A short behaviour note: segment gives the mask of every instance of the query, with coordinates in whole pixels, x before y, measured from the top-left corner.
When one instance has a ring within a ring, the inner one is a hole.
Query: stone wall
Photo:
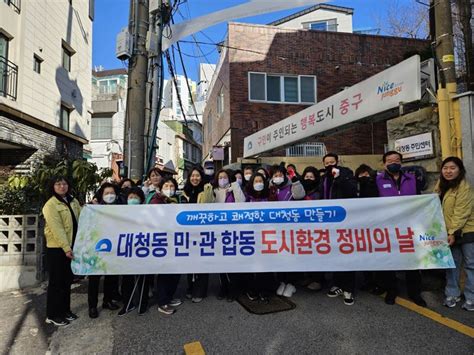
[[[388,145],[390,150],[393,150],[395,140],[424,133],[433,132],[434,157],[426,159],[408,162],[404,165],[418,165],[424,167],[428,173],[428,186],[425,192],[431,192],[439,176],[441,160],[441,151],[438,114],[436,110],[431,107],[426,107],[415,112],[392,119],[387,122]]]

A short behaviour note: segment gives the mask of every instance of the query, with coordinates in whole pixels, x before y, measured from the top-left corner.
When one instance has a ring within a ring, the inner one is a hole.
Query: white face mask
[[[163,192],[161,193],[168,197],[170,197],[174,196],[175,192],[175,190],[173,189],[168,189],[160,191]]]
[[[116,198],[116,195],[114,194],[109,194],[104,196],[103,197],[103,201],[108,204],[110,204],[114,202]]]
[[[279,185],[282,183],[283,183],[284,179],[283,177],[273,177],[273,179],[272,180],[274,184]]]
[[[226,186],[230,183],[229,182],[227,178],[223,178],[218,180],[219,187],[223,188],[228,187]]]
[[[255,191],[262,191],[264,188],[264,183],[255,183],[253,186]]]
[[[205,169],[204,172],[206,175],[213,175],[214,173],[214,169]]]
[[[252,176],[252,174],[245,174],[244,177],[246,181],[249,181]]]

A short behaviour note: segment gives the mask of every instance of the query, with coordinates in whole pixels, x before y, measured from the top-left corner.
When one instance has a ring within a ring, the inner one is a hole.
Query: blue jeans
[[[463,263],[464,263],[464,269],[466,273],[466,280],[464,288],[464,295],[467,301],[474,301],[474,243],[465,243],[452,246],[451,250],[456,267],[455,269],[446,269],[446,284],[445,293],[446,297],[458,297],[461,295],[460,284],[460,275]]]

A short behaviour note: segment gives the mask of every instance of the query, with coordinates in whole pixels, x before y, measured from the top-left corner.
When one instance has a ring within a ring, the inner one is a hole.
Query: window
[[[118,80],[116,79],[111,79],[107,80],[102,80],[98,81],[99,91],[100,94],[113,94],[117,93],[117,88]]]
[[[41,74],[41,63],[44,61],[40,57],[35,54],[34,53],[33,60],[33,69],[36,73]]]
[[[249,73],[249,101],[260,101],[272,103],[310,104],[316,103],[316,76],[303,75],[299,76],[295,75],[280,75],[261,73]]]
[[[250,73],[249,75],[250,89],[250,99],[253,100],[264,101],[266,100],[265,93],[265,75],[267,74],[257,73]]]
[[[320,21],[309,23],[304,23],[302,28],[306,28],[311,30],[322,31],[328,31],[337,32],[337,19],[329,19],[331,20]]]
[[[8,71],[8,55],[9,39],[4,35],[0,32],[0,95],[5,97],[7,93]]]
[[[75,52],[69,44],[63,40],[62,43],[62,67],[66,69],[66,70],[70,72],[71,70],[71,58],[75,53]]]
[[[60,128],[66,131],[69,131],[70,121],[70,109],[63,105],[61,105],[60,110]]]
[[[112,118],[110,117],[93,117],[91,120],[91,139],[111,139],[112,137]]]

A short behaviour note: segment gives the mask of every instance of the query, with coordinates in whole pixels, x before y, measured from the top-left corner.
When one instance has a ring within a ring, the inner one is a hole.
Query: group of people
[[[220,203],[339,199],[415,195],[421,193],[416,176],[402,168],[402,155],[394,150],[383,154],[384,171],[378,173],[370,167],[364,164],[357,168],[354,173],[348,168],[340,166],[338,155],[330,153],[323,157],[324,170],[308,165],[300,175],[294,165],[275,165],[269,168],[246,166],[241,170],[221,169],[215,172],[213,162],[206,162],[203,168],[196,166],[189,171],[182,192],[178,188],[178,183],[172,176],[157,168],[150,170],[144,183],[138,186],[131,179],[124,179],[118,184],[106,182],[100,187],[91,203],[107,205],[118,204]],[[474,195],[466,178],[464,164],[459,158],[449,157],[442,162],[440,177],[435,189],[441,200],[446,224],[449,243],[457,268],[446,270],[446,284],[444,305],[454,308],[461,299],[460,275],[463,265],[467,276],[464,288],[465,300],[461,307],[469,311],[474,311]],[[46,222],[45,231],[49,272],[49,281],[47,297],[47,322],[60,326],[77,319],[70,306],[70,293],[73,276],[70,265],[74,256],[73,249],[80,209],[79,203],[72,195],[72,187],[65,177],[55,177],[50,186],[51,197],[42,209]],[[153,275],[105,276],[102,309],[119,310],[118,315],[123,316],[137,307],[140,315],[147,312],[151,290],[157,290],[153,294],[158,305],[158,311],[166,315],[172,315],[183,301],[175,295],[181,275]],[[218,298],[231,302],[241,295],[246,295],[251,301],[266,302],[273,292],[282,297],[291,297],[296,291],[296,287],[306,287],[311,290],[321,290],[327,280],[323,272],[301,273],[287,272],[283,273],[254,273],[250,274],[224,273],[219,274],[220,287]],[[385,294],[385,304],[394,305],[398,292],[396,271],[363,272],[364,282],[363,289],[379,295]],[[326,296],[335,297],[342,296],[344,304],[353,306],[356,283],[356,272],[334,272]],[[187,274],[188,285],[186,295],[193,303],[200,303],[208,294],[209,274]],[[426,303],[421,294],[421,274],[419,270],[404,271],[408,297],[419,306],[425,307]],[[88,295],[89,315],[92,319],[98,317],[98,297],[100,276],[88,276]]]

